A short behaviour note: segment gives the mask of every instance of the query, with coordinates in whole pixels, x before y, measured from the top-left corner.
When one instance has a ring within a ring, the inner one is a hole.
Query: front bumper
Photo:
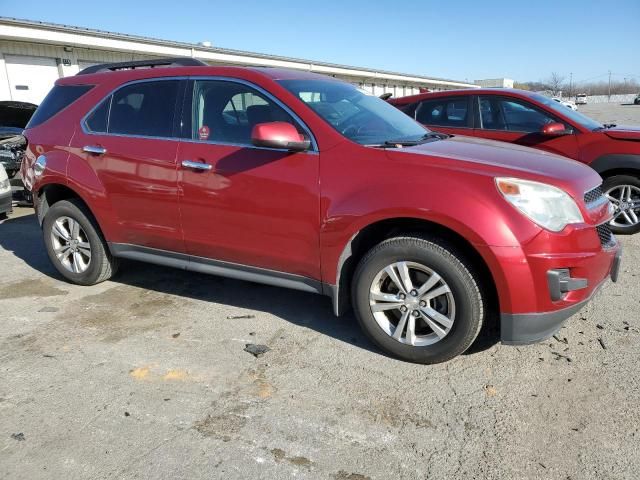
[[[539,342],[549,338],[561,328],[566,320],[581,310],[593,297],[606,281],[610,278],[613,282],[617,281],[620,267],[622,250],[618,248],[613,259],[608,277],[604,279],[593,289],[588,297],[569,306],[553,311],[541,313],[520,313],[516,314],[506,313],[501,313],[501,342],[510,345],[521,345]]]
[[[0,214],[8,213],[12,211],[12,193],[13,192],[9,191],[8,192],[0,194]]]

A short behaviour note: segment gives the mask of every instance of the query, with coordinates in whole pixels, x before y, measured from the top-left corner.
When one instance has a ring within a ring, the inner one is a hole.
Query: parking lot
[[[544,343],[521,347],[501,346],[488,334],[469,352],[443,365],[424,366],[405,363],[383,355],[362,336],[353,316],[333,317],[329,298],[127,261],[115,279],[90,288],[64,283],[47,259],[33,210],[18,208],[0,229],[0,478],[156,478],[175,479],[322,478],[339,480],[457,478],[636,479],[640,471],[640,375],[637,364],[640,359],[640,236],[620,238],[625,252],[620,282],[606,287],[554,337]],[[640,106],[603,104],[582,106],[580,110],[604,122],[640,125]],[[258,358],[243,350],[249,344],[266,345],[270,350]]]

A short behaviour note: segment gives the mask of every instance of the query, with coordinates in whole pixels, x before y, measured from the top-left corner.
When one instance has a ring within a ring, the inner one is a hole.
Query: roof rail
[[[147,68],[174,66],[209,66],[206,63],[194,58],[186,57],[177,57],[175,58],[154,59],[148,60],[134,61],[114,63],[97,64],[86,68],[79,72],[77,75],[91,74],[101,72],[122,70],[126,69]]]

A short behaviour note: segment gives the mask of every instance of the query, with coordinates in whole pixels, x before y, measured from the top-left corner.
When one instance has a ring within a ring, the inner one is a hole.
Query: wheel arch
[[[636,176],[640,176],[640,155],[630,154],[607,154],[599,157],[590,164],[589,166],[598,172],[603,178],[607,178],[616,175],[624,174]]]
[[[352,236],[344,247],[338,261],[335,285],[330,285],[328,294],[332,297],[334,312],[338,317],[348,311],[350,303],[350,285],[357,265],[362,257],[375,245],[389,238],[402,235],[430,236],[446,240],[454,244],[459,254],[463,255],[474,267],[481,277],[480,281],[490,304],[490,309],[499,312],[499,298],[494,276],[497,272],[492,269],[490,264],[480,251],[460,233],[445,225],[429,220],[410,217],[397,217],[378,220],[363,227]]]
[[[37,217],[40,224],[42,226],[47,211],[56,203],[60,201],[74,199],[80,201],[86,208],[93,217],[101,233],[103,234],[100,223],[87,201],[77,191],[65,184],[52,182],[41,186],[34,197],[34,203],[37,202]]]

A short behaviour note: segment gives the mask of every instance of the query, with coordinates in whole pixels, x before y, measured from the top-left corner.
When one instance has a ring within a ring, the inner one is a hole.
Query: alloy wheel
[[[617,185],[605,192],[606,197],[612,202],[615,207],[614,219],[609,224],[616,227],[633,227],[640,223],[640,188],[633,185]]]
[[[86,233],[83,229],[78,221],[66,216],[58,217],[53,223],[51,231],[51,239],[54,252],[58,260],[65,269],[76,274],[85,272],[89,267],[91,260],[91,246]]]
[[[414,346],[426,346],[439,342],[448,335],[454,325],[455,315],[455,301],[450,287],[440,275],[428,267],[419,263],[400,261],[387,266],[375,276],[370,288],[369,301],[371,310],[377,323],[390,337],[403,344]]]

